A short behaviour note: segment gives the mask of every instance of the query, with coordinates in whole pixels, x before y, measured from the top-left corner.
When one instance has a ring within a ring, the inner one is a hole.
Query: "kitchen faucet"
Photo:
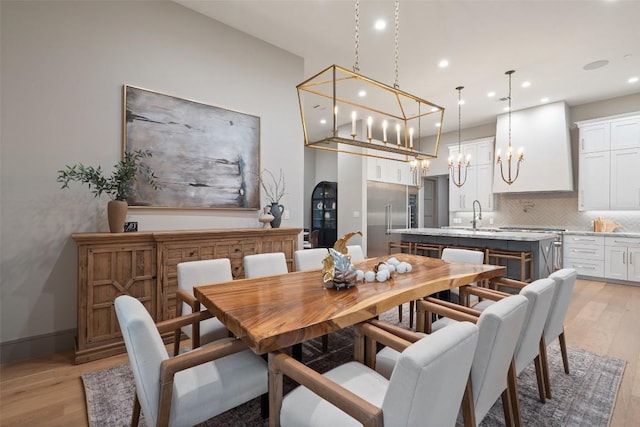
[[[479,200],[474,200],[472,205],[473,209],[473,213],[472,226],[473,230],[477,230],[477,221],[483,220],[482,219],[482,209]],[[476,203],[477,203],[479,210],[477,217],[476,216]]]

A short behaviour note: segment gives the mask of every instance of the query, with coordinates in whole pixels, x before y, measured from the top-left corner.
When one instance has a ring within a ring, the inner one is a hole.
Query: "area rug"
[[[543,404],[538,400],[537,383],[533,366],[528,367],[518,378],[521,413],[524,426],[562,427],[563,426],[608,426],[625,365],[625,361],[575,348],[568,347],[571,375],[565,375],[558,344],[551,344],[548,351],[553,398]],[[89,422],[91,427],[124,426],[130,425],[134,390],[132,372],[126,364],[101,371],[83,375]],[[329,342],[330,350],[326,353],[321,352],[321,339],[312,340],[303,346],[303,361],[315,370],[322,372],[352,359],[352,344],[353,334],[350,328],[330,335]],[[260,399],[258,398],[209,420],[201,425],[209,427],[224,426],[267,426],[268,422],[260,417]],[[483,427],[504,426],[504,421],[501,398],[496,403],[482,422]],[[382,316],[383,320],[398,324],[397,310],[391,310]],[[289,381],[285,386],[285,393],[296,385]],[[146,426],[142,416],[139,426]],[[404,316],[405,324],[409,316]]]

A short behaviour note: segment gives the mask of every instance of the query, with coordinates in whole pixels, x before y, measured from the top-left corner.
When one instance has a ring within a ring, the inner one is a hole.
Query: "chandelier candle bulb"
[[[399,146],[401,145],[400,128],[400,124],[396,124],[397,141],[397,145]]]
[[[411,128],[409,130],[409,144],[410,148],[413,148],[413,140],[414,130],[415,129]]]
[[[371,143],[372,137],[372,122],[373,120],[371,116],[369,116],[367,120],[367,138]]]
[[[334,132],[337,132],[338,128],[338,107],[336,104],[334,107],[334,126],[333,128]]]
[[[356,111],[353,111],[351,117],[352,115],[352,125],[351,136],[355,138],[357,134],[356,129],[356,119],[357,115]]]
[[[382,123],[383,135],[383,143],[387,143],[387,128],[388,124],[386,120],[385,119]]]

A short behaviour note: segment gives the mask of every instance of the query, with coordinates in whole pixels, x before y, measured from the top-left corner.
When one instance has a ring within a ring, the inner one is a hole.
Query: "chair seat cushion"
[[[216,341],[221,339],[228,338],[229,334],[228,330],[223,323],[214,317],[200,322],[200,344],[202,345]],[[186,335],[192,338],[193,337],[191,325],[187,325],[181,329]]]
[[[473,309],[480,311],[482,311],[491,305],[494,304],[494,301],[489,300],[485,299],[486,300],[481,301],[473,306]]]
[[[266,361],[249,350],[230,355],[175,374],[171,412],[170,425],[187,426],[195,425],[265,393],[268,391],[268,373]]]
[[[325,427],[362,426],[357,421],[325,400],[319,397],[304,386],[299,386],[284,397],[281,412],[281,425],[295,427],[302,425],[309,426]],[[332,369],[323,375],[376,406],[381,408],[388,385],[388,380],[376,372],[357,362],[351,362]]]

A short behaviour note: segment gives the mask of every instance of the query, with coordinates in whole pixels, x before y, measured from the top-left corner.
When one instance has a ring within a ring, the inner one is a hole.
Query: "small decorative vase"
[[[124,225],[128,209],[128,205],[127,201],[116,200],[108,201],[107,209],[107,213],[110,232],[115,233],[119,233],[124,232]]]
[[[275,216],[274,217],[273,221],[271,223],[271,227],[274,228],[279,228],[281,223],[282,215],[284,211],[284,207],[281,205],[277,203],[271,203],[270,209],[271,215]]]
[[[263,224],[263,228],[271,228],[271,223],[274,219],[274,217],[270,212],[270,208],[271,207],[267,206],[263,208],[263,212],[260,213],[258,220],[260,222]]]

